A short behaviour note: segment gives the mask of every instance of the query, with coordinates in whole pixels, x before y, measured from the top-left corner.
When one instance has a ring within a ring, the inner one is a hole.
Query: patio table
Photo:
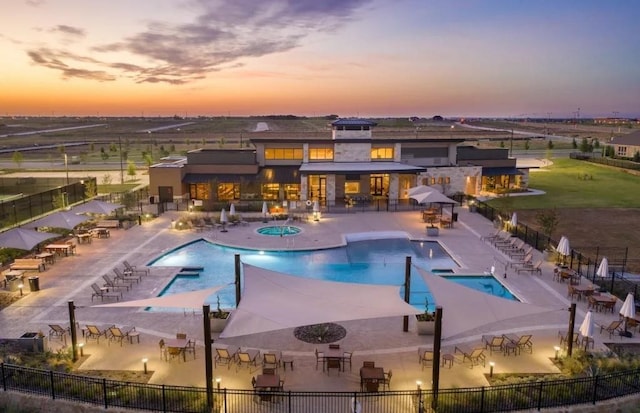
[[[384,373],[384,369],[381,367],[361,367],[360,371],[361,383],[365,388],[369,392],[377,392],[380,383],[384,381],[385,378]]]

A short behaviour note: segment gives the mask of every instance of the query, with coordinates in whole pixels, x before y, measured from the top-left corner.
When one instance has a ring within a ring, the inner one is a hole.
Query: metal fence
[[[629,370],[598,376],[485,387],[441,389],[434,401],[434,391],[428,390],[368,392],[305,392],[213,389],[213,412],[226,413],[247,413],[260,412],[267,408],[271,411],[294,413],[351,413],[358,411],[377,413],[421,413],[433,410],[434,405],[441,413],[485,413],[548,408],[598,402],[640,393],[640,370]],[[81,376],[58,372],[24,367],[2,363],[0,367],[3,390],[40,395],[52,398],[87,403],[106,408],[114,407],[152,411],[186,413],[208,413],[206,389],[202,388],[133,383]]]

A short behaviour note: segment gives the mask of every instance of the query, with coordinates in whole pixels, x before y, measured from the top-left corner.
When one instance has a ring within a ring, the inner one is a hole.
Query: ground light
[[[148,368],[147,366],[148,358],[142,358],[142,360],[144,372],[145,376],[148,372]]]
[[[217,390],[220,390],[221,386],[222,377],[221,379],[221,377],[217,377],[215,378],[216,386]]]
[[[83,357],[84,355],[83,351],[84,343],[79,343],[78,345],[80,353],[80,356]]]
[[[492,361],[488,363],[490,368],[489,373],[489,377],[493,377],[494,368],[495,364],[496,363]]]
[[[559,356],[560,347],[558,346],[554,346],[555,354],[555,360],[558,360]]]
[[[19,284],[18,286],[20,294],[20,296],[23,296],[23,290],[24,286],[23,284]]]

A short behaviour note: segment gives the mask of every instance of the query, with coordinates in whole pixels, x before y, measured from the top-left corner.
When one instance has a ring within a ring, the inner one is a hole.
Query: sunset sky
[[[231,116],[276,114],[362,116],[453,116],[550,117],[640,116],[640,30],[637,23],[639,2],[626,0],[596,1],[586,0],[138,0],[5,0],[0,15],[0,115],[147,116]]]

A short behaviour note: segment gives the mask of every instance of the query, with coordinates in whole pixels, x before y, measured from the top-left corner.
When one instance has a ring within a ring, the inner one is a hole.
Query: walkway
[[[123,259],[139,266],[184,243],[203,237],[222,244],[260,249],[323,248],[344,244],[343,234],[373,231],[404,231],[414,239],[426,239],[424,226],[417,211],[413,212],[324,215],[319,223],[302,223],[303,232],[287,245],[285,238],[260,236],[254,231],[264,224],[258,223],[230,228],[228,232],[197,233],[170,229],[171,220],[186,212],[167,213],[152,222],[126,230],[113,230],[109,239],[94,239],[92,244],[78,244],[77,255],[63,258],[45,272],[39,274],[41,291],[28,294],[12,306],[0,312],[0,329],[5,337],[18,337],[28,331],[48,332],[48,324],[68,325],[68,301],[74,301],[79,325],[134,325],[140,333],[140,344],[119,344],[89,341],[83,351],[86,357],[79,369],[142,370],[142,358],[148,358],[148,368],[153,374],[149,382],[204,387],[203,323],[201,314],[188,312],[167,314],[149,313],[137,308],[100,309],[92,306],[90,285],[95,282],[102,285],[101,274],[112,273],[115,266],[122,267]],[[409,333],[402,333],[402,318],[390,318],[339,323],[347,329],[347,336],[340,342],[343,348],[354,351],[353,370],[337,373],[334,369],[330,375],[315,368],[314,345],[295,340],[291,329],[215,342],[261,349],[278,349],[294,358],[294,371],[287,369],[285,388],[293,390],[314,390],[357,391],[359,387],[359,368],[364,360],[374,360],[378,366],[393,370],[392,390],[414,389],[416,380],[421,380],[429,388],[431,369],[421,370],[417,356],[418,346],[432,346],[432,336],[417,336],[413,322]],[[537,328],[522,329],[518,323],[509,321],[455,337],[443,343],[443,352],[448,353],[458,343],[479,343],[481,334],[513,332],[534,334],[534,353],[517,356],[493,355],[488,359],[495,362],[494,373],[514,372],[557,373],[552,361],[558,341],[557,331],[567,329],[569,301],[566,297],[566,285],[552,281],[552,264],[544,263],[542,276],[518,275],[506,267],[506,278],[499,279],[523,301],[559,309],[550,316],[537,320]],[[437,239],[459,264],[461,273],[482,274],[496,263],[498,274],[504,274],[507,257],[479,238],[495,231],[491,223],[478,214],[459,208],[459,220],[451,230],[441,230]],[[487,385],[488,367],[471,367],[457,358],[452,368],[441,368],[441,388]],[[159,339],[174,337],[178,330],[198,339],[197,359],[164,361],[160,359]],[[173,277],[178,269],[153,267],[151,274],[123,295],[128,300],[155,297]],[[236,370],[221,366],[213,374],[222,378],[222,387],[250,388],[250,377],[257,374],[258,368]],[[595,313],[596,324],[607,324],[617,317],[620,301],[614,314]],[[601,335],[596,327],[595,348],[601,350],[609,335]],[[579,301],[576,329],[586,313],[586,303]],[[636,342],[640,340],[616,337],[612,341]],[[52,348],[60,347],[62,343],[52,340]],[[444,308],[444,323],[449,310]]]

